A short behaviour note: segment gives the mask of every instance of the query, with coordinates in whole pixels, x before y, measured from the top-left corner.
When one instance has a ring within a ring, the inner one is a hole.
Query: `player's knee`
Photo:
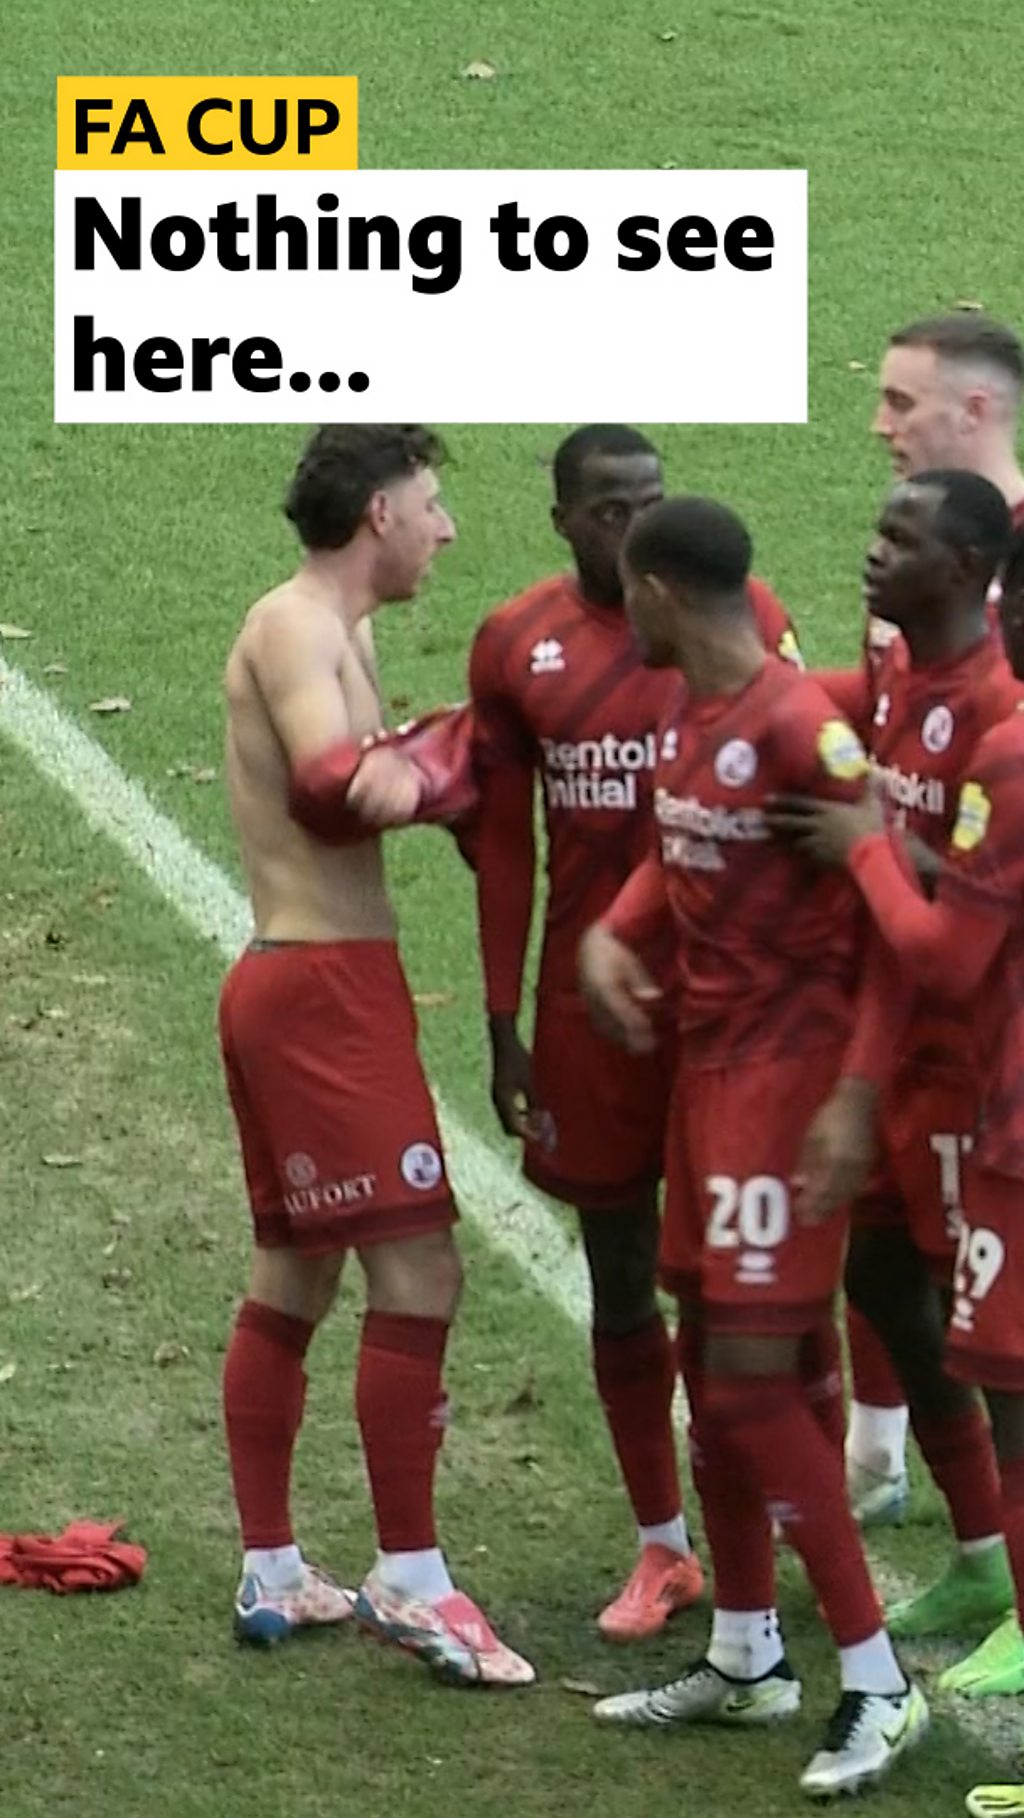
[[[360,1257],[367,1280],[369,1306],[374,1310],[450,1321],[454,1317],[462,1291],[463,1273],[460,1256],[450,1230],[418,1238],[377,1246],[363,1252]]]
[[[304,1256],[287,1247],[257,1250],[254,1255],[250,1276],[249,1297],[282,1313],[317,1325],[326,1317],[337,1295],[344,1259],[343,1251],[316,1257]]]
[[[655,1286],[659,1225],[655,1206],[645,1202],[621,1210],[579,1213],[592,1286],[594,1329],[610,1336],[626,1336],[651,1321],[657,1310]]]

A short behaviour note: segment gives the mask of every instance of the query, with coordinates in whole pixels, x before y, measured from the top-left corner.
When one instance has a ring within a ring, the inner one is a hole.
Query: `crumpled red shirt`
[[[141,1579],[148,1558],[144,1547],[113,1539],[125,1524],[121,1521],[103,1523],[81,1520],[70,1523],[58,1536],[0,1533],[0,1584],[47,1590],[60,1594],[84,1591],[110,1591],[134,1585]]]

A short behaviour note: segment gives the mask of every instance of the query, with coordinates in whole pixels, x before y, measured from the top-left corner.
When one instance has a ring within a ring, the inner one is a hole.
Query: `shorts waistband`
[[[313,953],[327,953],[348,952],[354,949],[371,949],[381,952],[397,950],[397,941],[391,937],[378,937],[338,939],[334,940],[272,939],[253,937],[247,945],[244,952],[256,954],[303,950]]]

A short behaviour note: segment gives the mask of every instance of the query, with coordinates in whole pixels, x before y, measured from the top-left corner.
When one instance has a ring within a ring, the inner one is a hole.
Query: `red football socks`
[[[859,1535],[848,1504],[841,1456],[811,1410],[802,1384],[796,1376],[706,1375],[701,1433],[707,1454],[713,1452],[758,1491],[769,1517],[777,1520],[801,1557],[834,1639],[839,1647],[851,1647],[874,1636],[883,1625],[880,1607],[870,1579]],[[760,1593],[746,1607],[770,1605],[773,1599]]]
[[[677,1456],[670,1411],[675,1387],[675,1356],[664,1322],[659,1313],[640,1329],[621,1338],[594,1331],[592,1344],[594,1375],[624,1482],[639,1526],[648,1528],[670,1521],[680,1513],[681,1504]]]
[[[885,1346],[866,1317],[848,1302],[846,1316],[854,1399],[863,1405],[874,1408],[901,1408],[907,1398],[894,1365]]]
[[[441,1319],[369,1311],[364,1319],[356,1385],[356,1408],[377,1523],[379,1548],[388,1554],[427,1550],[437,1545],[433,1506],[433,1485],[438,1451],[443,1439],[447,1410],[441,1379],[449,1326]]]
[[[273,1549],[293,1544],[289,1499],[292,1457],[303,1414],[306,1384],[303,1361],[314,1330],[313,1324],[280,1312],[261,1303],[247,1300],[239,1311],[223,1370],[223,1404],[234,1491],[245,1549]]]
[[[799,1365],[800,1376],[808,1403],[825,1436],[840,1456],[844,1454],[846,1427],[841,1352],[839,1338],[834,1321],[828,1320],[804,1337],[801,1347]]]
[[[1017,1611],[1024,1626],[1024,1457],[1000,1462],[1002,1522],[1016,1594]]]
[[[955,1534],[962,1543],[997,1536],[1002,1530],[1002,1512],[999,1474],[990,1429],[979,1407],[948,1420],[925,1422],[912,1418],[913,1429],[921,1451],[935,1482],[947,1501]]]

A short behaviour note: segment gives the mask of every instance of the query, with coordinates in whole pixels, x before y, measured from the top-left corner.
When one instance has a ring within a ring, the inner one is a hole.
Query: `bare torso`
[[[228,659],[225,676],[227,704],[226,767],[230,801],[252,904],[257,939],[311,941],[395,938],[395,922],[387,896],[379,837],[372,837],[353,845],[333,847],[314,839],[288,813],[289,761],[266,698],[267,683],[283,639],[314,633],[343,695],[343,722],[337,736],[361,737],[381,728],[382,720],[369,625],[364,620],[350,633],[320,588],[301,574],[265,596],[250,611]]]

